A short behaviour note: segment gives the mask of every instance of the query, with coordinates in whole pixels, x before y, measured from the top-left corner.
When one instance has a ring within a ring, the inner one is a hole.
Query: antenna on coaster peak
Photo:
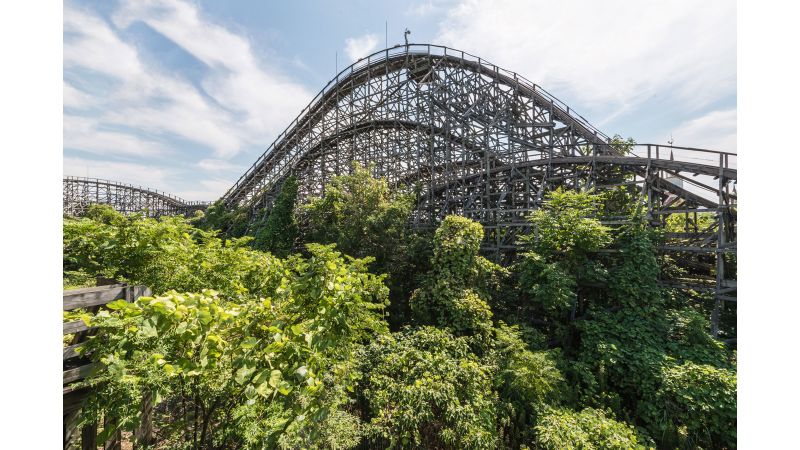
[[[405,45],[407,46],[409,45],[408,38],[408,37],[411,33],[411,31],[407,28],[406,27],[404,33]]]

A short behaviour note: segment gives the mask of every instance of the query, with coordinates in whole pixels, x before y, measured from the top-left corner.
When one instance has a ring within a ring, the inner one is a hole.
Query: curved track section
[[[197,210],[205,209],[210,204],[206,202],[191,202],[166,193],[138,186],[108,180],[78,177],[63,177],[63,213],[72,216],[83,216],[90,204],[104,204],[111,205],[117,211],[128,214],[133,213],[142,213],[149,217],[156,217],[164,215],[190,214]]]
[[[516,234],[528,229],[527,215],[540,206],[544,193],[558,187],[573,189],[626,187],[627,195],[637,197],[651,225],[661,227],[677,220],[681,232],[667,233],[663,251],[671,254],[688,276],[663,280],[664,284],[678,288],[713,292],[717,300],[712,321],[715,328],[724,301],[736,301],[735,265],[725,266],[736,252],[736,154],[709,150],[645,144],[630,147],[615,145],[610,138],[541,87],[519,75],[464,52],[440,46],[414,44],[382,50],[354,63],[331,80],[221,199],[228,208],[248,208],[253,216],[263,208],[269,209],[284,180],[290,173],[299,179],[299,200],[322,194],[326,183],[334,176],[351,172],[354,161],[371,168],[374,176],[384,177],[392,186],[400,188],[416,187],[419,193],[413,219],[415,227],[435,227],[446,214],[458,214],[480,222],[486,231],[483,249],[498,260],[516,250]],[[146,189],[103,180],[64,178],[64,213],[81,214],[90,203],[108,203],[123,212],[147,211],[148,215],[183,214],[207,206]],[[631,217],[609,211],[603,218],[608,225],[625,224]]]
[[[372,168],[375,175],[385,177],[394,187],[418,185],[421,191],[414,218],[416,226],[434,226],[445,214],[459,214],[481,222],[487,230],[487,246],[496,250],[513,249],[517,228],[526,226],[525,215],[537,208],[545,191],[557,187],[578,188],[638,183],[646,186],[650,210],[657,211],[679,204],[697,211],[715,210],[719,204],[735,202],[728,185],[736,179],[735,160],[732,166],[727,159],[736,155],[702,150],[660,146],[639,146],[637,154],[625,154],[611,143],[611,139],[562,102],[522,76],[462,51],[434,45],[403,45],[377,52],[344,69],[324,88],[222,198],[229,207],[269,208],[284,178],[291,173],[299,178],[300,199],[321,194],[330,177],[350,172],[353,161]],[[711,158],[713,162],[699,162],[690,154],[696,150]]]
[[[223,197],[227,204],[239,206],[263,203],[274,186],[290,172],[302,177],[303,194],[319,194],[329,176],[349,171],[352,161],[375,165],[375,172],[395,183],[413,180],[429,184],[476,173],[491,166],[524,162],[545,157],[611,153],[607,137],[568,107],[538,86],[521,76],[461,51],[433,45],[409,45],[383,50],[359,61],[341,72],[321,91],[269,148]]]

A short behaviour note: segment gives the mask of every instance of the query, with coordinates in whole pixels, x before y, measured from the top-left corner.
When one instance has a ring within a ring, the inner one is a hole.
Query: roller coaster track
[[[72,216],[82,216],[90,204],[107,204],[124,213],[142,213],[147,216],[154,217],[165,215],[190,214],[195,211],[204,209],[210,204],[206,202],[197,202],[187,201],[179,197],[156,190],[108,180],[70,176],[63,178],[63,213]]]
[[[625,186],[641,200],[645,215],[653,226],[663,226],[669,218],[679,217],[683,226],[682,233],[671,233],[664,249],[691,273],[691,282],[674,279],[664,281],[668,286],[715,293],[717,301],[735,301],[735,275],[726,265],[724,255],[736,253],[736,154],[710,150],[649,144],[624,146],[608,137],[575,111],[536,84],[519,75],[465,52],[435,45],[413,44],[384,49],[360,60],[338,73],[312,100],[220,200],[228,208],[247,208],[254,218],[270,208],[286,177],[293,174],[299,181],[299,201],[324,193],[325,184],[334,176],[351,172],[354,161],[371,168],[374,175],[385,178],[394,189],[416,187],[419,193],[412,221],[417,228],[435,227],[446,214],[458,214],[482,223],[486,232],[483,250],[499,260],[516,251],[516,235],[528,231],[527,215],[540,206],[544,193],[557,187],[600,190]],[[115,193],[101,193],[102,187],[118,189],[114,182],[83,182],[65,177],[65,212],[75,212],[92,202],[111,203],[124,213],[145,207],[155,214],[175,214],[202,208],[163,193],[127,186]],[[624,223],[630,218],[610,213],[603,219],[611,225]],[[714,217],[711,224],[701,218],[705,212]]]

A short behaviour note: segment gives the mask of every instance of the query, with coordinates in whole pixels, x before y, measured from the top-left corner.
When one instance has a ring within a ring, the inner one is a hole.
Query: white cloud
[[[73,115],[64,115],[63,142],[64,147],[81,150],[101,156],[116,156],[139,157],[144,156],[148,157],[164,155],[169,151],[161,142],[142,138],[131,134],[101,129],[97,121],[92,118]]]
[[[107,25],[102,19],[87,12],[65,5],[64,10],[64,67],[81,67],[93,70],[120,79],[127,79],[141,75],[144,70],[135,48],[123,42]]]
[[[422,17],[427,16],[431,14],[436,11],[436,8],[431,0],[414,4],[413,4],[407,9],[406,13],[413,16]]]
[[[220,172],[236,170],[241,169],[236,166],[225,160],[217,159],[202,159],[195,164],[196,167],[202,170],[209,172]]]
[[[202,91],[189,81],[167,72],[142,57],[140,49],[128,42],[103,19],[67,4],[64,9],[65,21],[64,58],[65,70],[88,70],[110,79],[110,91],[92,96],[65,84],[65,106],[79,108],[91,105],[101,113],[72,120],[70,114],[65,114],[65,145],[100,154],[104,152],[134,155],[139,147],[144,154],[151,154],[160,148],[172,146],[175,138],[197,144],[198,159],[202,158],[204,149],[210,149],[217,158],[229,158],[245,149],[266,146],[272,139],[311,98],[310,92],[259,61],[252,50],[248,39],[211,22],[203,16],[194,4],[167,0],[163,1],[126,2],[114,15],[114,24],[122,29],[136,23],[144,23],[207,65],[208,70],[201,80]],[[122,126],[149,138],[138,138],[132,133],[113,133],[96,131]],[[74,130],[70,129],[76,122],[83,126]]]
[[[82,176],[111,180],[159,190],[173,194],[178,194],[172,191],[174,187],[170,182],[170,174],[167,170],[149,165],[136,163],[87,159],[75,157],[63,157],[63,175]]]
[[[377,34],[365,34],[360,36],[347,38],[345,41],[345,52],[352,62],[354,62],[361,58],[365,57],[374,52],[378,48],[379,38]]]
[[[84,92],[65,82],[63,83],[63,106],[66,108],[82,109],[93,106],[95,103],[93,96]]]
[[[205,92],[226,108],[244,116],[243,124],[250,134],[246,140],[253,144],[281,131],[297,113],[311,98],[311,93],[276,70],[266,67],[258,61],[247,38],[236,34],[204,18],[194,5],[176,0],[149,0],[145,1],[128,1],[114,17],[115,23],[122,28],[138,21],[144,23],[173,42],[204,63],[212,70],[202,83]]]
[[[555,94],[566,93],[590,109],[607,114],[616,114],[631,109],[654,95],[668,95],[684,103],[684,109],[699,109],[736,91],[736,3],[728,0],[649,2],[618,0],[583,2],[556,2],[548,0],[500,0],[490,1],[464,0],[448,11],[440,23],[436,41],[481,56],[500,66],[517,72]]]
[[[702,116],[683,123],[672,133],[675,145],[703,148],[735,153],[737,149],[737,109],[732,109],[712,111]]]

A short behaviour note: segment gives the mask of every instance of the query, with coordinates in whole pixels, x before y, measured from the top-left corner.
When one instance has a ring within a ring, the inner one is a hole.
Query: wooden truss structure
[[[82,216],[90,204],[108,204],[124,214],[141,213],[148,217],[157,217],[163,215],[191,214],[195,211],[204,209],[211,203],[205,202],[195,202],[187,201],[173,195],[143,187],[107,180],[69,176],[63,178],[63,213],[72,216]]]
[[[295,175],[300,185],[299,200],[322,194],[326,183],[334,176],[351,172],[353,161],[371,168],[374,176],[384,177],[394,188],[417,188],[418,199],[412,221],[415,227],[435,227],[446,214],[458,214],[482,223],[486,232],[483,251],[499,260],[515,252],[517,235],[528,230],[527,216],[539,206],[546,191],[559,187],[571,189],[626,187],[637,194],[652,226],[663,226],[669,217],[681,217],[684,232],[670,234],[662,250],[672,256],[690,276],[663,280],[666,286],[713,293],[717,302],[712,320],[715,334],[723,302],[736,300],[735,266],[736,240],[736,154],[717,151],[658,145],[619,146],[568,106],[531,81],[471,54],[441,46],[413,44],[378,51],[341,71],[311,101],[221,199],[228,208],[248,208],[254,218],[270,208],[286,176]],[[65,178],[65,209],[87,194],[72,193]],[[610,214],[603,220],[612,225],[624,223],[629,217]],[[98,189],[98,184],[84,183],[82,189]],[[713,214],[713,223],[698,219]],[[133,204],[125,209],[141,208],[142,204]]]

